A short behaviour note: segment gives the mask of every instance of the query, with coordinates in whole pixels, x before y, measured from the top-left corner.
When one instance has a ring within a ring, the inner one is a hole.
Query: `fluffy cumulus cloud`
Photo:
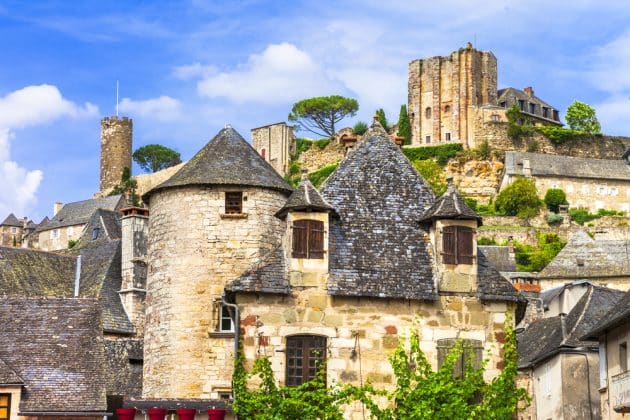
[[[247,62],[230,71],[219,72],[202,79],[198,84],[198,90],[201,95],[212,98],[222,97],[236,103],[245,103],[250,102],[268,104],[281,104],[312,96],[320,96],[333,93],[334,82],[328,78],[317,63],[313,60],[309,54],[290,43],[270,44],[262,53],[251,55]]]
[[[129,98],[123,98],[119,106],[122,112],[135,116],[162,121],[172,121],[178,119],[181,115],[182,104],[178,100],[168,96],[160,96],[160,97],[143,100],[133,100]]]
[[[64,98],[55,86],[46,85],[29,86],[0,97],[0,181],[0,215],[5,215],[11,212],[15,213],[19,217],[26,213],[36,202],[36,194],[43,177],[43,172],[38,169],[31,170],[21,166],[11,158],[10,142],[16,137],[15,130],[26,127],[46,123],[64,117],[73,117],[92,116],[98,114],[97,107],[89,103],[79,106]]]

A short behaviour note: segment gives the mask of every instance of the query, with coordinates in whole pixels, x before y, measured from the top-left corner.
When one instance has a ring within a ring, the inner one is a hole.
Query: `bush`
[[[562,189],[552,188],[553,189],[548,189],[543,200],[549,210],[555,213],[559,213],[559,206],[568,204],[565,193]]]
[[[322,150],[330,143],[331,139],[329,138],[325,138],[314,141],[313,144],[316,146],[321,150]]]
[[[302,138],[295,138],[296,146],[296,154],[293,159],[297,159],[300,155],[302,153],[308,150],[309,150],[312,145],[312,142],[306,139]]]
[[[467,205],[474,211],[478,210],[477,209],[478,204],[477,200],[471,198],[465,197],[464,196],[464,200]]]
[[[539,234],[537,239],[539,244],[536,247],[520,243],[515,240],[515,257],[518,271],[524,271],[529,272],[536,271],[540,271],[549,264],[562,249],[566,243],[560,239],[558,235],[553,232],[548,234]]]
[[[561,223],[563,219],[563,217],[556,213],[552,212],[547,216],[547,220],[548,224],[553,225]]]
[[[479,146],[476,150],[476,153],[479,158],[483,160],[489,160],[492,154],[492,149],[489,144],[487,140],[484,140]]]
[[[433,146],[409,147],[404,147],[402,150],[409,160],[413,162],[420,160],[434,159],[442,166],[446,164],[448,160],[454,157],[464,149],[460,143],[452,143],[443,145]]]
[[[356,135],[363,135],[368,129],[368,124],[362,121],[358,121],[353,127],[353,133]]]
[[[407,145],[411,144],[411,127],[406,105],[401,105],[398,123],[398,135],[405,138],[404,144]]]
[[[475,209],[478,214],[484,216],[491,216],[496,215],[496,212],[493,204],[491,203],[489,204],[479,204],[476,209]]]
[[[537,195],[537,190],[533,181],[527,178],[519,177],[498,194],[495,201],[495,206],[496,210],[505,215],[512,216],[517,216],[521,218],[527,218],[535,216],[538,212],[540,205],[540,200]]]
[[[339,162],[331,164],[322,167],[311,173],[307,175],[312,184],[317,188],[323,183],[338,166]]]
[[[569,209],[569,213],[571,220],[581,225],[588,222],[606,216],[624,216],[626,212],[604,209],[600,209],[594,214],[590,213],[587,208],[577,208],[573,209]]]
[[[579,131],[556,126],[536,126],[535,130],[542,134],[556,144],[560,144],[568,140],[576,140],[581,139],[587,137],[586,133]]]
[[[497,245],[496,239],[484,237],[480,237],[477,241],[477,245],[484,246],[492,246]]]
[[[420,160],[413,162],[413,165],[420,174],[429,185],[437,197],[440,196],[446,191],[447,184],[444,178],[444,173],[438,163],[430,159],[428,160]]]

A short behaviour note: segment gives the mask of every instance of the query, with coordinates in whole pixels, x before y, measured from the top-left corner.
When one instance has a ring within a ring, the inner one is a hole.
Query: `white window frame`
[[[50,235],[51,239],[59,239],[60,235],[60,230],[58,229],[54,229],[52,230]]]
[[[69,237],[73,236],[74,232],[74,230],[72,226],[70,227],[68,227],[67,232],[68,237]]]
[[[234,323],[232,319],[229,314],[229,307],[220,303],[219,307],[218,332],[234,332]],[[223,324],[229,322],[229,329]]]

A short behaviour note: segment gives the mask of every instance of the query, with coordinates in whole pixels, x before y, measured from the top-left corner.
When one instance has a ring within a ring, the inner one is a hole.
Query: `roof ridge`
[[[586,301],[582,307],[578,318],[572,327],[571,331],[564,336],[562,340],[561,345],[563,345],[567,342],[568,338],[572,335],[580,324],[583,319],[591,301],[594,291],[594,287],[591,285],[586,293],[588,294]],[[567,314],[565,317],[569,315]]]

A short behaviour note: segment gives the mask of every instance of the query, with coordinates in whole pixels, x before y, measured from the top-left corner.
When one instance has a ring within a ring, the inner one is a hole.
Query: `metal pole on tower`
[[[119,114],[119,82],[117,79],[116,84],[116,115],[118,118]]]

